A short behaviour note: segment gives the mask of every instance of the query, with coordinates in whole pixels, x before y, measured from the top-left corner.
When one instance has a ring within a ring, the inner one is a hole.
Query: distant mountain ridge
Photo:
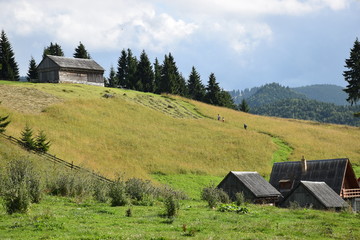
[[[260,87],[256,87],[249,89],[247,88],[243,90],[236,90],[228,91],[233,98],[235,104],[240,104],[243,99],[249,99],[252,95],[256,94],[259,90],[265,88],[269,89],[270,86],[275,87],[277,84],[277,87],[281,88],[286,91],[292,90],[293,92],[304,95],[309,99],[316,100],[322,102],[328,103],[332,103],[341,106],[348,105],[350,104],[346,101],[347,95],[343,90],[343,87],[337,85],[327,84],[317,84],[299,87],[289,88],[291,87],[284,87],[277,83],[270,83]],[[287,95],[291,97],[287,92]]]
[[[341,106],[348,105],[350,104],[346,101],[347,95],[343,90],[343,87],[335,85],[325,84],[316,84],[318,85],[314,85],[306,86],[302,87],[292,88],[294,91],[305,95],[310,99],[316,100],[322,102],[328,103],[332,103]]]
[[[355,118],[353,113],[360,112],[360,106],[350,106],[346,101],[347,94],[342,91],[342,87],[334,85],[316,85],[294,88],[285,87],[277,83],[271,83],[263,86],[245,90],[243,91],[231,91],[230,93],[233,97],[235,103],[239,104],[244,98],[250,107],[250,113],[286,118],[291,118],[317,121],[327,123],[343,124],[347,125],[360,126],[360,118]]]

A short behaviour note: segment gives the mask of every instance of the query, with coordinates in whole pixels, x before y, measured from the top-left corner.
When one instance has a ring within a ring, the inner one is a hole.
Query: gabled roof
[[[299,185],[291,192],[296,191],[296,189],[301,185],[303,185],[305,189],[307,189],[309,193],[313,195],[317,200],[327,208],[333,208],[346,207],[349,205],[335,192],[324,182],[301,181],[300,181]],[[289,197],[291,194],[290,192]]]
[[[50,59],[57,65],[61,68],[73,69],[92,70],[100,71],[104,71],[104,69],[97,63],[94,60],[90,59],[72,58],[56,56],[50,55],[45,56]]]
[[[280,196],[281,194],[258,173],[256,172],[246,172],[232,171],[228,174],[233,174],[240,181],[257,197]]]
[[[323,181],[332,189],[339,195],[345,178],[346,170],[350,176],[355,179],[355,175],[348,159],[346,158],[342,158],[340,159],[312,160],[306,160],[307,167],[307,171],[302,171],[302,165],[301,161],[289,162],[279,162],[274,164],[271,172],[270,181],[271,185],[278,189],[279,189],[279,180],[289,180],[293,181],[293,187],[297,186],[301,180],[306,181]]]

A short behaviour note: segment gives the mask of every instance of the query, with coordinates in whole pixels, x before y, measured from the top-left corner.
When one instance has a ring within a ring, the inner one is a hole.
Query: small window
[[[291,180],[285,179],[287,180],[280,180],[279,183],[279,189],[282,190],[289,190],[292,188],[293,182]]]

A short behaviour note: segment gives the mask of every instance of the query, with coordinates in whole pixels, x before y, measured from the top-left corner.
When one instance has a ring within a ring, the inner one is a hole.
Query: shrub
[[[133,204],[138,205],[144,205],[146,206],[153,205],[154,199],[155,189],[152,185],[150,181],[145,181],[141,179],[136,178],[132,178],[126,181],[126,192],[131,199],[132,199]]]
[[[226,192],[225,193],[222,189],[216,188],[213,184],[203,189],[201,195],[201,199],[207,201],[210,208],[214,208],[217,206],[218,202],[227,203],[231,202],[230,201],[230,199]]]
[[[99,180],[95,180],[93,186],[93,196],[96,201],[104,203],[107,202],[108,198],[109,190],[109,183]]]
[[[120,178],[122,177],[118,177],[115,182],[110,185],[109,194],[109,196],[111,200],[111,206],[125,206],[127,203],[128,205],[128,198],[126,192],[126,187],[125,182]]]
[[[235,194],[235,204],[238,206],[240,206],[245,203],[245,198],[243,192],[239,192]]]
[[[165,215],[169,218],[176,216],[180,208],[179,201],[173,195],[169,195],[169,196],[165,198],[164,203],[165,211]]]
[[[21,133],[20,143],[28,150],[34,150],[35,148],[35,141],[33,137],[33,131],[29,126],[27,123],[26,125]]]
[[[6,211],[10,214],[17,212],[23,213],[27,211],[30,206],[30,202],[36,203],[40,202],[42,190],[41,189],[39,174],[35,170],[33,165],[31,161],[27,160],[20,159],[18,160],[14,160],[9,162],[7,166],[7,173],[4,177],[3,188],[4,203]]]
[[[48,152],[49,149],[51,144],[50,145],[50,141],[47,141],[47,138],[44,132],[45,131],[39,131],[39,132],[35,140],[34,141],[34,146],[35,150],[39,152],[44,153]]]

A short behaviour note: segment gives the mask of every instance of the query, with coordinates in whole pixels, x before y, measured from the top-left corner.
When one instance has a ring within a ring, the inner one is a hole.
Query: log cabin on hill
[[[93,59],[70,58],[57,56],[47,55],[43,59],[40,63],[37,68],[39,78],[39,82],[46,83],[44,82],[53,83],[76,83],[92,85],[100,86],[104,86],[104,69],[97,63]]]
[[[256,172],[248,172],[230,171],[225,178],[221,181],[217,187],[224,190],[229,196],[233,200],[235,200],[235,194],[242,192],[246,201],[256,203],[277,203],[281,195],[278,191],[261,176]]]
[[[319,160],[312,160],[308,161],[303,158],[301,161],[287,162],[279,162],[274,164],[272,170],[270,177],[270,184],[274,187],[286,198],[292,189],[296,188],[301,181],[324,182],[338,195],[344,199],[352,201],[352,207],[357,210],[360,209],[360,187],[350,162],[348,158]]]

